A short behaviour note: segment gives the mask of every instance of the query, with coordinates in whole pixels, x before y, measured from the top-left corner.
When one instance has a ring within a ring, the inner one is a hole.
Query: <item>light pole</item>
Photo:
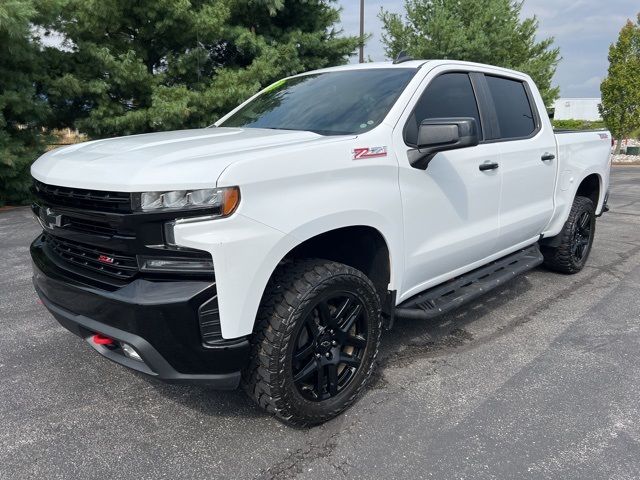
[[[364,6],[365,0],[360,0],[360,36],[359,59],[359,63],[364,63]]]

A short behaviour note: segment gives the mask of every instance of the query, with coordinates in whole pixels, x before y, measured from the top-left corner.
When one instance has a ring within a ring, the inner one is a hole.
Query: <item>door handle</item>
[[[555,155],[551,153],[547,152],[546,152],[541,156],[541,160],[544,161],[550,161],[554,159],[555,159]]]
[[[482,171],[493,170],[498,168],[499,164],[495,162],[488,161],[479,165],[479,170]]]

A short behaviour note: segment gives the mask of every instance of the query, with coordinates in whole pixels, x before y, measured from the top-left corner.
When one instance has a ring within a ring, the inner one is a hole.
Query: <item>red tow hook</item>
[[[95,334],[92,336],[92,340],[95,344],[109,346],[114,345],[114,340],[111,338],[104,336],[100,334]]]

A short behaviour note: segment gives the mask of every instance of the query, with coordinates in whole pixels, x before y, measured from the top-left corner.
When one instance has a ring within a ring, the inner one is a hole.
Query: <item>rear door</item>
[[[484,127],[480,115],[472,77],[465,71],[448,71],[444,68],[437,68],[427,75],[417,96],[410,103],[394,132],[394,151],[398,154],[400,190],[402,196],[405,255],[405,273],[400,294],[400,301],[469,267],[496,252],[496,244],[499,228],[498,220],[501,180],[500,169],[480,171],[479,166],[485,162],[498,162],[499,145],[495,143],[437,153],[425,170],[411,167],[410,158],[420,153],[410,146],[418,140],[410,138],[417,135],[418,125],[426,118],[461,117],[474,117],[482,133]]]
[[[499,169],[502,175],[502,191],[500,203],[500,230],[498,242],[500,250],[510,248],[530,240],[540,234],[552,216],[554,206],[553,202],[557,164],[555,139],[549,123],[540,118],[534,97],[526,82],[518,79],[485,74],[488,105],[487,109],[492,110],[495,116],[494,128],[491,141],[499,145],[500,151]]]

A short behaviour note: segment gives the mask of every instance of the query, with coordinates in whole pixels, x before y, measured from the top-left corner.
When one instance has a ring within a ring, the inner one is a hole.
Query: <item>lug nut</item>
[[[318,353],[316,353],[315,356],[316,358],[320,358],[322,356]]]
[[[330,357],[330,353],[328,351],[325,355],[325,357],[329,358]]]
[[[334,339],[334,341],[332,341],[332,345],[335,346],[337,345],[337,343]]]

